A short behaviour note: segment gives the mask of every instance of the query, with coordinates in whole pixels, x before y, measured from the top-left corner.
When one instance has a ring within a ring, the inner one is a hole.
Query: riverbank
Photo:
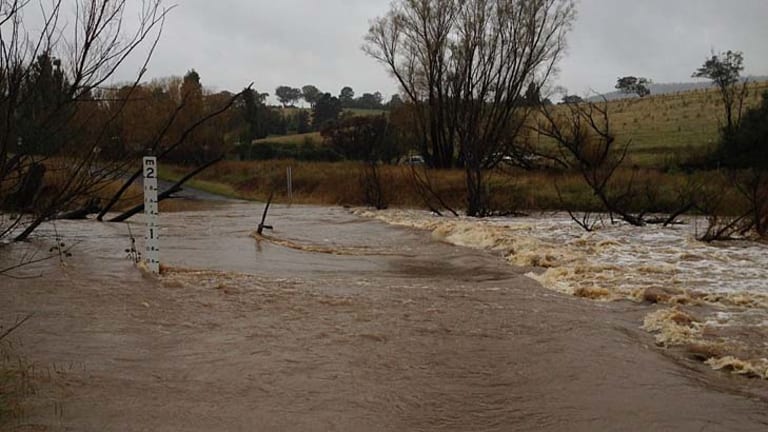
[[[364,165],[356,162],[323,163],[285,160],[247,162],[225,161],[213,166],[188,183],[190,187],[236,199],[266,201],[273,192],[275,202],[284,203],[359,207],[369,205],[363,187]],[[550,170],[529,171],[506,166],[488,173],[493,208],[500,213],[573,210],[580,211],[603,212],[604,208],[579,173]],[[706,171],[687,173],[677,170],[667,171],[657,168],[634,168],[629,166],[616,172],[616,185],[634,184],[640,193],[626,206],[631,210],[641,212],[673,213],[681,209],[693,196],[693,191],[701,187],[702,194],[720,190],[718,206],[734,211],[742,206],[741,196],[721,173]],[[414,174],[450,207],[460,212],[466,205],[466,179],[462,170],[425,170],[421,166],[383,165],[378,167],[383,200],[392,208],[428,209],[425,198],[435,203],[432,193],[415,185]],[[161,177],[170,180],[181,178],[190,168],[170,165],[161,167]],[[292,189],[289,197],[286,172],[290,167],[292,174]]]

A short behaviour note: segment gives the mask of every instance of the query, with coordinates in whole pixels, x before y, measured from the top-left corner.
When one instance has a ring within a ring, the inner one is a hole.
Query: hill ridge
[[[652,83],[649,87],[651,91],[651,96],[664,95],[682,93],[699,90],[704,90],[713,88],[713,83],[710,81],[703,81],[693,82]],[[635,99],[640,97],[633,94],[626,94],[619,91],[610,92],[586,98],[591,101],[601,100],[604,96],[609,101],[625,99]],[[751,76],[743,77],[741,81],[758,82],[764,82],[768,81],[768,75],[760,75],[756,76]]]

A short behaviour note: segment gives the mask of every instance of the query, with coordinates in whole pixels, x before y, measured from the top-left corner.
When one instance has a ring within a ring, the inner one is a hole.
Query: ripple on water
[[[545,269],[527,274],[551,290],[601,301],[627,299],[639,302],[668,304],[673,307],[649,312],[644,324],[645,329],[655,334],[660,345],[689,347],[695,356],[699,356],[714,368],[768,379],[768,282],[768,246],[757,242],[741,241],[732,243],[706,244],[696,240],[697,221],[671,227],[651,226],[637,228],[624,224],[608,225],[592,233],[585,233],[564,215],[516,218],[469,219],[437,217],[425,212],[397,210],[374,212],[358,210],[357,214],[378,219],[392,224],[430,230],[436,239],[456,245],[499,252],[513,265],[541,267]]]

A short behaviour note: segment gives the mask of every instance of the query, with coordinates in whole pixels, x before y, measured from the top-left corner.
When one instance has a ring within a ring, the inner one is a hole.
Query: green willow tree
[[[741,72],[744,68],[742,52],[729,50],[723,53],[713,54],[693,73],[692,78],[704,78],[712,80],[719,90],[723,103],[726,122],[723,132],[725,136],[731,135],[738,126],[743,109],[743,104],[748,90],[746,82],[739,86]]]
[[[313,108],[315,104],[323,94],[315,85],[307,85],[303,86],[301,90],[302,94],[302,98],[310,105],[310,108]]]
[[[644,77],[627,76],[618,78],[615,88],[625,94],[635,94],[641,98],[642,98],[651,94],[650,85],[652,81]]]
[[[339,98],[333,96],[329,93],[324,93],[318,100],[313,110],[313,126],[316,130],[320,130],[328,124],[338,120],[343,110],[342,103]]]

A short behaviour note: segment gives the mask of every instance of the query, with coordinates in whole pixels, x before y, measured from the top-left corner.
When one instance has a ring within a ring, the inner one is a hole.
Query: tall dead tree
[[[540,88],[546,83],[565,48],[565,38],[575,16],[573,0],[396,0],[387,15],[374,20],[366,37],[365,52],[385,65],[398,81],[404,93],[416,108],[417,123],[423,135],[422,151],[431,167],[437,168],[464,167],[467,187],[467,214],[474,216],[484,216],[490,212],[486,170],[498,163],[515,143],[529,112],[525,99],[525,90],[531,85]]]

